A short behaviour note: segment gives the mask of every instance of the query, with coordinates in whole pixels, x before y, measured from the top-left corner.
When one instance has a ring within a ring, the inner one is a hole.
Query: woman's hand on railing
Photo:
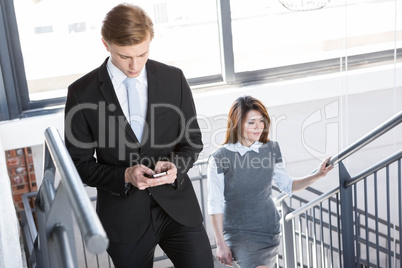
[[[317,170],[310,174],[304,177],[300,178],[294,179],[292,186],[292,192],[294,192],[302,190],[306,188],[321,178],[326,176],[329,171],[333,169],[333,165],[328,165],[328,161],[329,161],[331,157],[328,157],[320,164]]]
[[[333,165],[329,164],[331,157],[328,157],[321,163],[319,167],[315,173],[319,178],[325,177],[329,171],[333,169]]]

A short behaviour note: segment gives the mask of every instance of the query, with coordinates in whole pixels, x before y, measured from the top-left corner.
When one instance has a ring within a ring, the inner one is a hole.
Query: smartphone
[[[152,178],[157,178],[162,176],[167,175],[167,172],[160,172],[162,173],[152,174],[154,175],[149,175],[145,173],[144,174],[145,177]]]
[[[162,173],[158,173],[151,176],[153,178],[157,178],[162,176],[167,175],[167,172],[160,172]]]

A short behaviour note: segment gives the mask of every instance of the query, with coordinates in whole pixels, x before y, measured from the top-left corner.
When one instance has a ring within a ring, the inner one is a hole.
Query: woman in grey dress
[[[214,230],[217,246],[216,256],[218,260],[227,265],[233,265],[233,259],[241,268],[254,268],[273,267],[278,252],[280,227],[279,221],[280,217],[271,196],[272,183],[276,184],[280,190],[284,191],[290,195],[295,191],[304,189],[311,184],[326,175],[333,167],[327,164],[329,158],[322,162],[316,172],[302,178],[294,179],[290,177],[283,165],[281,153],[278,143],[268,139],[270,119],[265,106],[258,100],[249,96],[236,99],[229,112],[225,143],[210,156],[208,166],[208,209]]]

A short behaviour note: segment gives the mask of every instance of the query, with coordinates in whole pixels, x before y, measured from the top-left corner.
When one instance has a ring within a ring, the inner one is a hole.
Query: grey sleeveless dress
[[[261,265],[273,266],[277,254],[280,241],[280,216],[272,199],[272,181],[274,164],[282,162],[281,152],[278,143],[273,141],[269,141],[259,148],[259,152],[249,151],[242,156],[238,152],[234,152],[222,147],[212,154],[215,160],[218,174],[224,173],[224,198],[225,202],[224,206],[223,221],[224,237],[228,246],[231,248],[235,261],[243,268],[250,268]]]

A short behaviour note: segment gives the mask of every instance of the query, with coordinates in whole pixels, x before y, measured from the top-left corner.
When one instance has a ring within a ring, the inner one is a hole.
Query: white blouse
[[[210,156],[208,163],[207,171],[208,203],[208,210],[209,214],[222,214],[224,210],[224,174],[222,173],[218,174],[216,165],[213,156]],[[278,163],[274,165],[273,177],[273,181],[280,190],[287,193],[290,197],[292,194],[292,187],[293,179],[285,168],[283,163]],[[259,154],[259,148],[264,144],[258,141],[249,147],[245,146],[238,142],[235,144],[224,144],[223,147],[234,152],[238,152],[242,156],[251,150]]]

